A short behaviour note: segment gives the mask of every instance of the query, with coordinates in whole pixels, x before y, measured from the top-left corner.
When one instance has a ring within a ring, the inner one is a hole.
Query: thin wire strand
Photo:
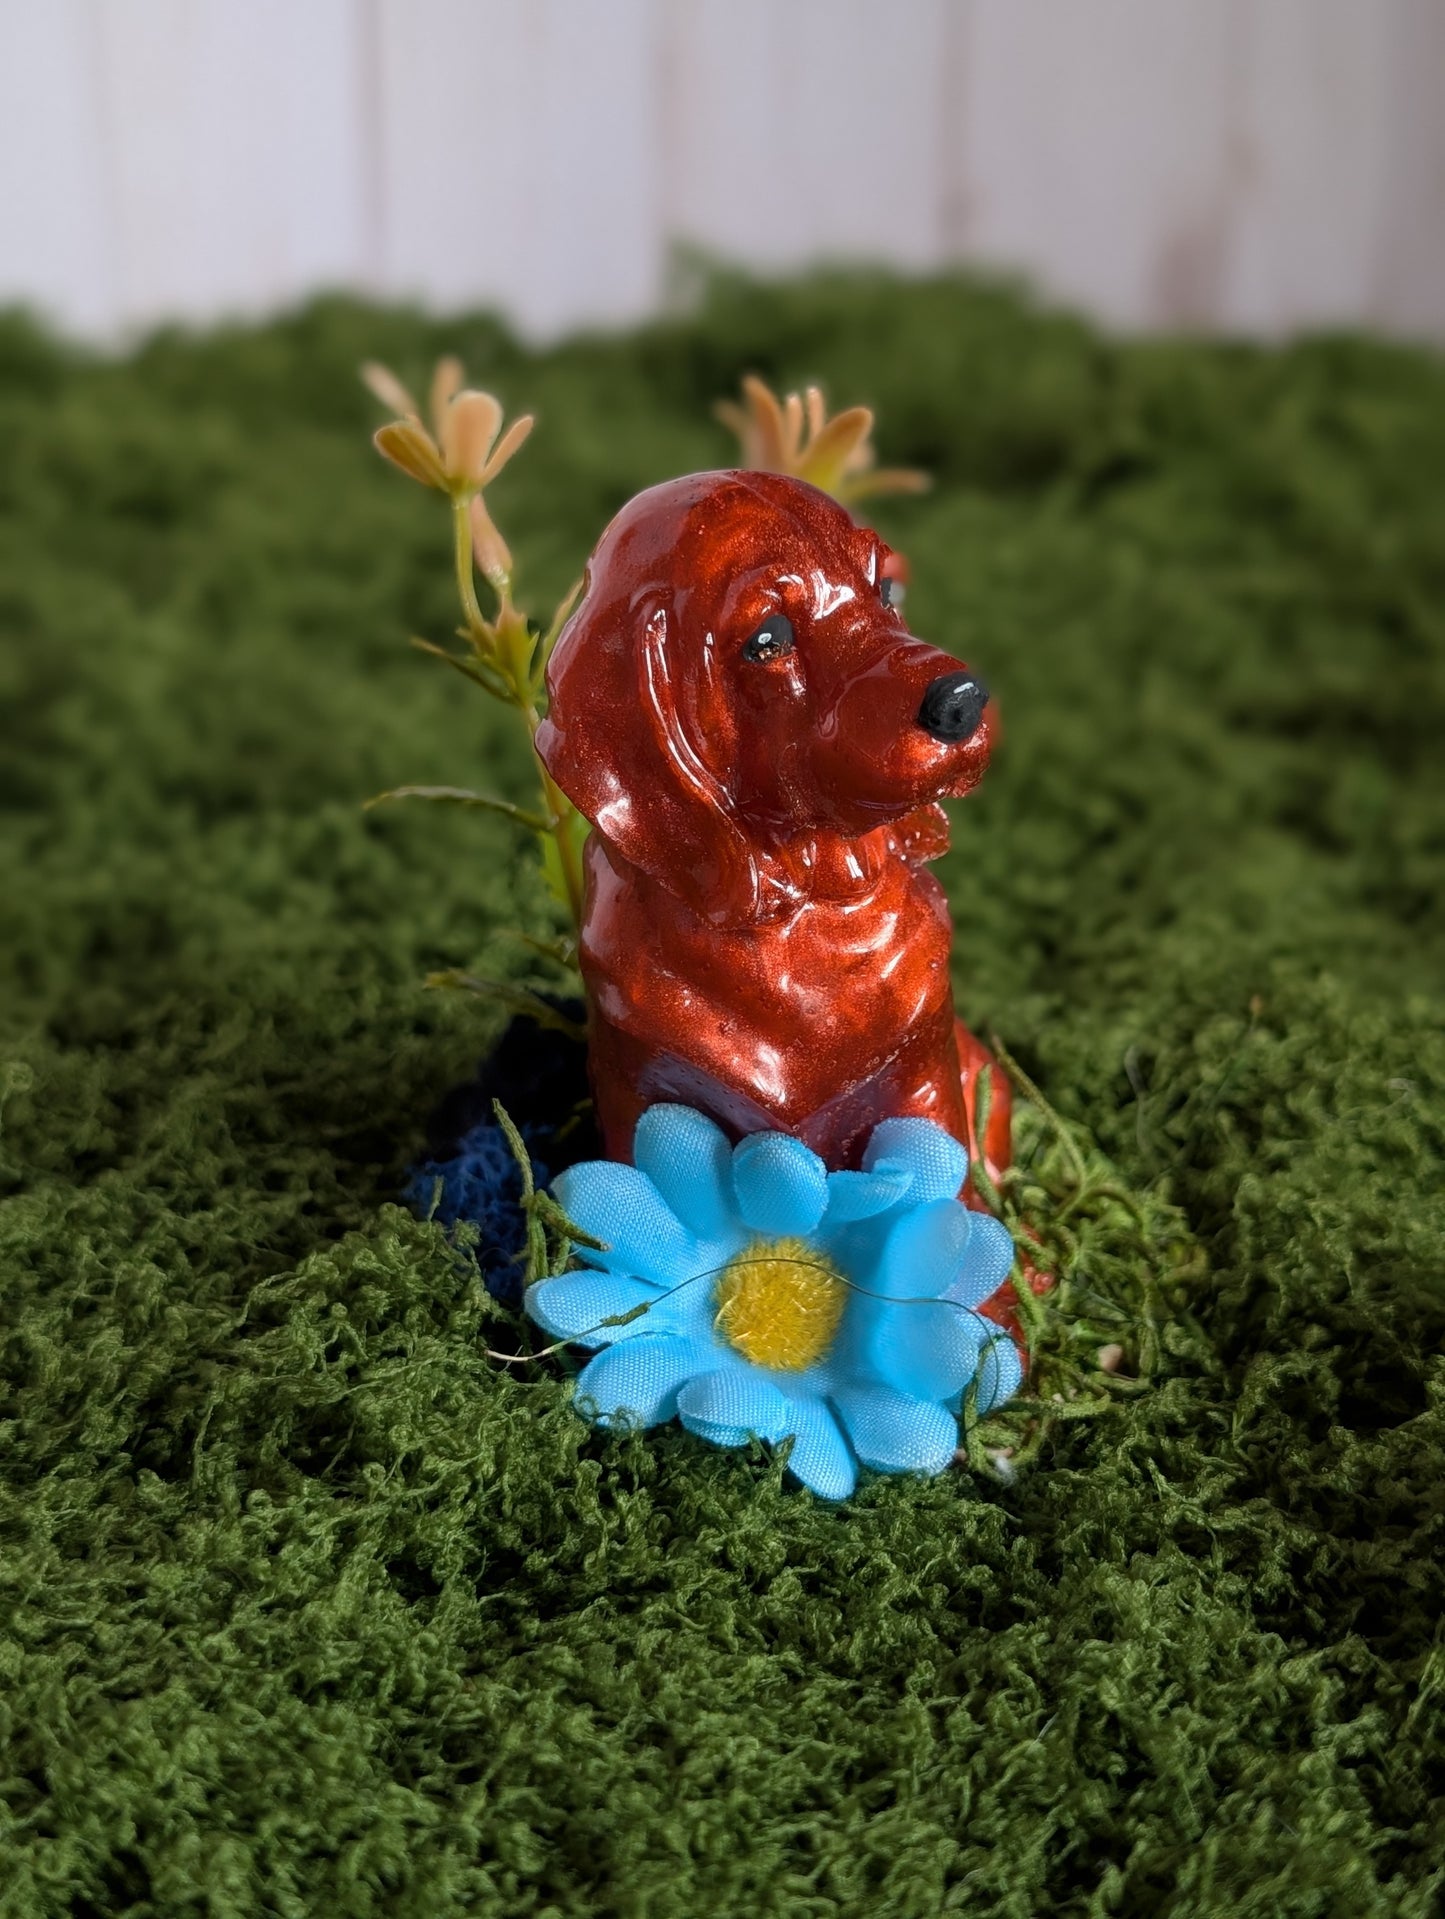
[[[979,1322],[991,1326],[998,1324],[975,1308],[934,1295],[898,1296],[882,1293],[864,1286],[825,1262],[762,1253],[753,1257],[734,1257],[723,1264],[688,1276],[652,1299],[641,1301],[623,1314],[605,1316],[590,1327],[532,1353],[505,1354],[486,1347],[486,1356],[504,1364],[522,1364],[552,1356],[574,1345],[585,1345],[599,1332],[633,1323],[699,1281],[718,1278],[726,1272],[747,1265],[789,1265],[824,1274],[841,1282],[850,1292],[891,1305],[946,1305]],[[592,1267],[573,1270],[606,1272],[605,1268]],[[998,1327],[998,1336],[1008,1337],[1005,1327]]]

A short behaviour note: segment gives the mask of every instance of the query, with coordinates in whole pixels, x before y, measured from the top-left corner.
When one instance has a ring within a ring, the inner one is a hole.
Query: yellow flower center
[[[724,1338],[748,1361],[763,1368],[801,1372],[824,1355],[836,1334],[846,1301],[847,1285],[840,1273],[820,1250],[801,1238],[760,1239],[729,1262],[717,1284],[715,1325]]]

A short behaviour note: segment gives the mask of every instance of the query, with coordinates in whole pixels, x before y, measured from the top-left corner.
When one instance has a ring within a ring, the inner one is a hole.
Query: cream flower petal
[[[360,375],[364,383],[377,399],[396,414],[420,421],[420,414],[416,402],[408,390],[391,370],[380,362],[368,361],[361,366]]]
[[[460,392],[451,402],[440,424],[440,441],[448,478],[480,485],[503,417],[503,409],[493,395],[474,390]]]
[[[373,437],[374,443],[382,454],[410,477],[427,486],[445,490],[446,481],[435,446],[418,421],[408,419],[393,422],[379,429]]]
[[[533,416],[525,415],[513,422],[489,456],[481,476],[482,484],[489,484],[504,468],[529,435],[535,422]]]

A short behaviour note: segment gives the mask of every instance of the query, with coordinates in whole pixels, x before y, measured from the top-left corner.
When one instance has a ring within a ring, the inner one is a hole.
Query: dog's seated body
[[[939,796],[969,792],[986,768],[993,726],[985,688],[959,662],[911,637],[890,597],[891,554],[827,495],[784,475],[730,472],[692,475],[641,494],[608,527],[591,561],[583,595],[548,668],[551,707],[537,746],[554,780],[592,823],[580,957],[589,1000],[591,1070],[607,1152],[627,1159],[638,1114],[657,1100],[677,1100],[708,1112],[735,1135],[772,1128],[799,1135],[832,1167],[855,1166],[873,1126],[885,1116],[928,1116],[994,1163],[1007,1162],[1008,1104],[999,1075],[986,1142],[972,1138],[975,1077],[988,1056],[954,1019],[949,972],[950,923],[942,890],[922,866],[948,845]]]

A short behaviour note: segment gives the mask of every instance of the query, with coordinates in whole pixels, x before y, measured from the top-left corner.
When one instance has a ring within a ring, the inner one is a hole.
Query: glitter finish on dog
[[[948,824],[937,800],[971,791],[989,763],[994,713],[981,677],[908,631],[895,600],[898,559],[820,490],[787,475],[721,471],[670,481],[635,498],[609,526],[590,562],[582,601],[551,657],[549,714],[536,739],[547,771],[595,828],[588,847],[581,962],[590,1002],[592,1077],[608,1154],[627,1159],[638,1114],[655,1101],[681,1101],[709,1113],[736,1136],[772,1127],[799,1136],[831,1166],[853,1166],[878,1120],[905,1115],[932,1119],[990,1161],[1007,1162],[1008,1108],[999,1074],[986,1142],[972,1139],[973,1082],[988,1054],[954,1020],[948,965],[951,929],[943,891],[923,867],[947,848]]]

